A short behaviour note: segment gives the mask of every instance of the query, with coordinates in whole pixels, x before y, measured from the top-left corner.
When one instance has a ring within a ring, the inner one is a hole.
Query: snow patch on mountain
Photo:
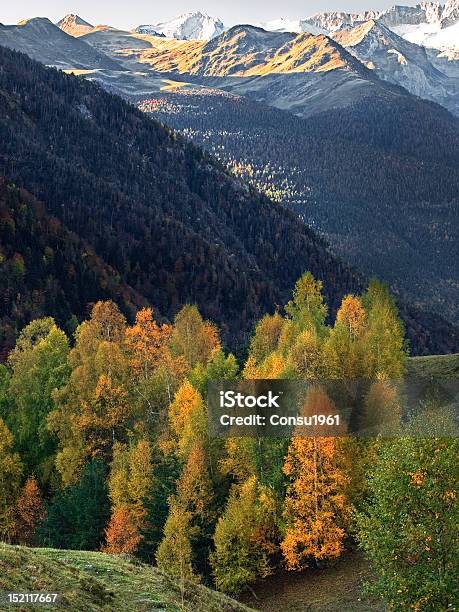
[[[253,25],[261,28],[267,31],[280,32],[290,32],[297,33],[308,32],[312,34],[324,34],[327,32],[323,29],[315,26],[304,20],[298,19],[279,18],[274,20],[264,22],[254,23]]]
[[[181,40],[209,40],[221,34],[225,29],[221,20],[200,12],[186,13],[178,16],[170,20],[156,24],[139,26],[135,31],[139,33],[150,34],[154,32],[155,35],[163,35],[168,38],[173,38]]]

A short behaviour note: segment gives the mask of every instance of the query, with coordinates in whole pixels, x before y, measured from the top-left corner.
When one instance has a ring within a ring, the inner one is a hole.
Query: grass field
[[[121,612],[165,611],[170,612],[249,612],[249,608],[221,594],[199,585],[184,584],[165,575],[152,567],[103,553],[46,549],[34,549],[0,544],[0,592],[51,592],[59,594],[63,606],[9,606],[3,601],[0,605],[0,610],[24,610],[55,611],[63,607],[74,612],[112,611]]]
[[[408,377],[435,378],[459,378],[459,354],[453,354],[449,355],[435,355],[429,356],[408,358],[407,373]]]

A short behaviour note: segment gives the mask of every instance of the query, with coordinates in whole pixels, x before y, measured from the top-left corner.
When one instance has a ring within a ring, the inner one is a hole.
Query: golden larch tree
[[[311,560],[320,561],[337,557],[342,553],[345,534],[343,526],[349,509],[344,493],[349,480],[341,467],[342,461],[339,437],[303,437],[293,435],[284,466],[284,472],[289,480],[284,508],[286,527],[281,547],[288,570],[299,570],[307,567]],[[334,406],[322,389],[313,387],[308,392],[302,414],[332,414],[336,412]]]

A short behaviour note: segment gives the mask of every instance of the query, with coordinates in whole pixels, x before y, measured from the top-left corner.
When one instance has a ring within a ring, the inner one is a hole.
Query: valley
[[[447,117],[434,148],[441,157],[434,161],[429,150],[421,150],[417,143],[431,135],[422,133],[422,124],[415,141],[406,146],[414,134],[417,119],[423,112],[427,123],[430,108],[421,104],[404,107],[405,113],[388,118],[392,107],[390,102],[371,110],[368,104],[363,118],[361,108],[306,120],[218,90],[185,88],[167,92],[140,102],[140,108],[206,149],[225,164],[234,175],[243,178],[274,201],[288,206],[306,223],[326,239],[343,258],[368,275],[375,274],[389,281],[398,294],[424,308],[433,309],[457,322],[457,283],[456,278],[457,242],[454,196],[459,177],[452,166],[440,167],[440,158],[446,160],[456,146],[440,152],[445,142],[457,142],[453,125],[449,126]],[[372,122],[399,136],[388,146],[368,131]],[[400,223],[397,199],[404,201],[404,220]],[[443,206],[439,207],[440,181],[444,189]],[[436,200],[438,204],[432,209],[419,203]],[[351,134],[363,134],[362,143],[356,143]],[[378,168],[381,155],[385,156],[385,169]],[[346,129],[339,132],[344,122]]]

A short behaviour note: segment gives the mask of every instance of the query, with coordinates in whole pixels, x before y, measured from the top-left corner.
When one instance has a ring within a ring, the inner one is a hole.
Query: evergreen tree
[[[292,320],[301,330],[306,329],[322,333],[324,329],[327,313],[327,309],[322,292],[323,283],[319,280],[315,280],[310,272],[305,272],[296,283],[293,295],[293,300],[289,301],[285,308],[288,315]]]
[[[389,293],[387,285],[380,283],[374,279],[370,283],[368,290],[363,297],[363,303],[366,314],[366,322],[364,336],[364,355],[363,359],[365,374],[368,378],[375,378],[379,375],[387,379],[398,379],[404,375],[407,350],[404,335],[404,327],[399,317],[394,298]]]
[[[70,485],[56,495],[47,509],[48,514],[39,532],[40,539],[44,545],[56,548],[66,548],[78,550],[99,550],[104,538],[104,534],[110,515],[106,468],[100,460],[93,460],[85,466],[81,479],[75,485]]]
[[[173,331],[171,339],[171,346],[175,355],[183,356],[188,367],[191,370],[199,363],[203,365],[207,364],[215,348],[220,348],[220,343],[218,329],[211,323],[204,321],[196,306],[186,305],[180,311],[175,318]]]
[[[193,556],[191,543],[191,539],[193,532],[191,525],[191,516],[171,498],[169,515],[164,528],[164,537],[158,548],[156,555],[157,567],[168,574],[184,580],[190,580],[194,582],[199,582],[199,577],[195,572],[193,568]]]

